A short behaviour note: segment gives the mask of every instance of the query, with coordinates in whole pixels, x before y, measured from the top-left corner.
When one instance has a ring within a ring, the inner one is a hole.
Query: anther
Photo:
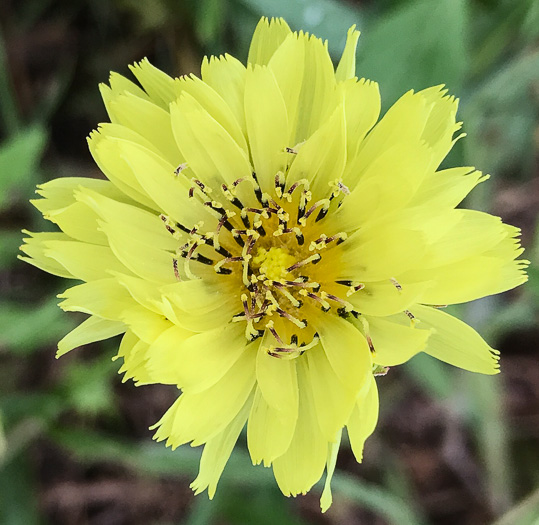
[[[179,175],[183,170],[187,168],[187,163],[181,163],[174,171],[174,175],[179,176]]]
[[[299,320],[287,312],[283,310],[279,307],[275,309],[276,313],[285,318],[294,324],[299,328],[301,329],[306,328],[307,324],[304,320]]]
[[[301,219],[301,223],[305,226],[306,222],[309,217],[317,208],[322,206],[322,209],[326,208],[326,212],[329,207],[330,201],[327,199],[321,199],[313,204]],[[315,222],[319,220],[318,217]]]
[[[178,263],[178,259],[174,258],[173,258],[172,263],[173,261],[173,268],[174,274],[177,280],[180,281],[182,280],[179,272]]]
[[[279,171],[275,176],[274,182],[275,190],[276,194],[279,198],[282,197],[285,185],[285,177],[283,173],[284,172]]]
[[[296,263],[289,267],[284,271],[288,272],[292,272],[292,271],[305,265],[310,263],[314,264],[318,263],[321,259],[321,255],[317,253],[318,254],[314,254],[307,258],[301,261],[296,262]]]
[[[411,321],[412,328],[418,321],[417,318],[408,310],[404,310],[404,312],[408,317]]]
[[[390,278],[390,281],[400,293],[402,291],[402,287],[398,281],[394,278]]]

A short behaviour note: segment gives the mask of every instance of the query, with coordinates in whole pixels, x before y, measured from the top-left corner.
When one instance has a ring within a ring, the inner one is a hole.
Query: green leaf
[[[58,308],[57,299],[53,298],[40,305],[32,307],[9,301],[0,301],[0,346],[5,347],[14,354],[27,355],[48,344],[56,342],[74,327],[73,319]]]
[[[37,506],[38,499],[33,474],[28,464],[27,458],[18,457],[0,469],[0,523],[8,525],[40,525],[40,521]]]
[[[406,502],[394,496],[389,492],[377,486],[363,483],[349,475],[340,472],[336,472],[332,480],[332,487],[333,491],[338,497],[347,499],[387,519],[388,523],[395,525],[421,525],[425,523],[423,519],[416,514]],[[334,506],[339,505],[334,497]]]
[[[28,190],[37,183],[36,170],[46,144],[46,132],[42,127],[36,126],[25,130],[14,136],[8,141],[3,143],[0,147],[0,210],[8,204],[10,193],[16,188],[23,191]]]
[[[64,399],[80,413],[84,415],[96,415],[103,412],[110,412],[114,410],[112,384],[112,378],[117,372],[119,365],[106,356],[90,362],[72,362],[66,372],[64,380],[60,387]]]
[[[367,28],[360,38],[358,52],[357,75],[379,82],[384,106],[387,107],[409,89],[419,90],[433,85],[446,84],[451,93],[458,93],[464,81],[469,59],[465,36],[468,29],[468,19],[467,4],[465,0],[425,0],[408,3],[397,10],[381,16],[375,24]]]
[[[8,268],[19,262],[18,261],[17,256],[19,247],[21,243],[21,235],[20,231],[0,230],[0,269]]]
[[[498,173],[512,168],[516,173],[530,171],[534,166],[534,134],[539,116],[539,108],[533,99],[534,87],[539,81],[539,52],[535,51],[517,58],[502,68],[497,70],[490,79],[467,100],[462,109],[465,123],[465,129],[468,135],[465,141],[466,161],[480,167],[482,171],[489,173]]]
[[[493,525],[537,525],[539,522],[539,488],[518,504],[512,509],[494,523]]]

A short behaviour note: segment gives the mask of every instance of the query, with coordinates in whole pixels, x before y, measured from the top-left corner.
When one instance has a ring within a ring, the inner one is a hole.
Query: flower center
[[[264,336],[263,345],[270,355],[281,358],[295,358],[318,343],[316,328],[318,315],[332,311],[343,317],[360,315],[345,298],[365,287],[360,283],[338,279],[336,271],[341,251],[339,247],[347,238],[345,231],[329,235],[323,232],[324,221],[331,212],[339,207],[348,190],[341,181],[330,182],[328,194],[319,200],[314,200],[307,179],[296,181],[286,189],[285,176],[280,171],[275,177],[275,184],[270,193],[263,192],[254,173],[250,178],[238,179],[230,187],[223,183],[218,190],[197,179],[192,179],[193,185],[189,191],[190,197],[199,199],[214,218],[210,221],[201,221],[191,228],[160,215],[168,231],[182,243],[173,259],[174,272],[178,280],[201,278],[218,286],[229,285],[226,289],[238,298],[239,312],[232,317],[231,322],[245,322],[245,336],[249,342]],[[175,171],[177,176],[184,169],[183,165]]]
[[[285,270],[296,262],[296,259],[284,249],[279,247],[272,247],[268,250],[262,247],[258,247],[257,255],[252,260],[252,264],[253,268],[258,269],[260,273],[264,275],[271,280],[278,280],[285,277],[288,272]]]

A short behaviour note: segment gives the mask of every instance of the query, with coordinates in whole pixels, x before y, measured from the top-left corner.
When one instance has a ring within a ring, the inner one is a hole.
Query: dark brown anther
[[[342,307],[337,310],[338,315],[343,318],[346,319],[350,316],[350,312],[347,312],[345,308],[343,307]]]
[[[222,255],[227,258],[233,257],[232,256],[232,254],[222,246],[219,246],[219,248],[215,248],[214,246],[215,251],[221,255]]]
[[[297,345],[298,341],[298,336],[295,334],[294,333],[291,337],[291,344],[293,345]]]
[[[214,265],[215,263],[215,261],[213,261],[210,259],[200,254],[196,254],[190,258],[193,260],[199,262],[203,264],[210,265]]]
[[[317,222],[323,219],[327,214],[329,210],[329,206],[328,208],[322,208],[318,214],[315,220],[315,222]]]
[[[298,235],[296,232],[296,239],[298,243],[300,246],[304,244],[305,240],[303,235],[304,234],[300,232]]]
[[[192,231],[188,228],[182,225],[181,223],[177,222],[175,224],[176,229],[177,228],[178,228],[185,233],[190,234],[191,232]]]
[[[227,268],[221,267],[215,272],[218,274],[223,274],[228,275],[232,274],[232,270]]]
[[[348,287],[353,286],[353,282],[350,280],[336,280],[335,282],[338,284]]]

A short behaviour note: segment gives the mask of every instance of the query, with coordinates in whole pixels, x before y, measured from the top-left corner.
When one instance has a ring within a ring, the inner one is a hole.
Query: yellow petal
[[[185,329],[181,334],[185,339],[179,340],[177,336],[179,330],[171,330],[169,336],[161,338],[150,348],[150,366],[156,370],[160,369],[167,370],[174,375],[175,384],[179,385],[184,391],[193,394],[201,392],[211,387],[221,380],[238,361],[245,352],[252,352],[254,361],[254,349],[247,344],[244,335],[244,328],[238,323],[232,323],[199,334],[191,335]]]
[[[379,316],[386,316],[401,312],[413,304],[419,302],[418,299],[429,286],[430,282],[408,283],[398,283],[402,286],[400,290],[389,280],[386,281],[372,282],[366,283],[364,288],[356,292],[347,299],[355,308],[359,312],[366,315]]]
[[[273,185],[275,175],[280,171],[285,171],[288,155],[284,149],[289,146],[288,138],[289,132],[287,114],[284,100],[274,75],[267,67],[256,66],[248,68],[246,76],[245,99],[245,108],[246,122],[252,159],[254,164],[255,171],[262,186],[266,191]]]
[[[276,410],[285,414],[297,414],[298,398],[298,388],[296,368],[296,360],[290,360],[280,359],[270,356],[266,350],[268,346],[265,341],[271,336],[265,335],[257,353],[256,364],[256,373],[258,385],[267,404]]]
[[[326,314],[323,320],[317,328],[324,351],[332,368],[347,390],[358,392],[362,387],[371,370],[371,354],[365,338],[362,333],[349,322],[332,314]]]
[[[454,317],[438,309],[430,307],[416,305],[410,310],[420,322],[422,327],[434,330],[428,341],[425,352],[440,360],[461,368],[474,372],[486,374],[495,374],[499,372],[498,356],[499,352],[490,347],[473,328]]]
[[[418,92],[417,96],[422,96],[426,101],[430,109],[429,115],[422,136],[423,140],[428,144],[433,151],[434,155],[433,162],[433,167],[437,168],[443,159],[447,156],[455,141],[453,134],[461,128],[461,123],[457,123],[455,119],[459,101],[452,96],[447,96],[447,90],[440,86],[434,86]]]
[[[305,47],[306,39],[295,33],[290,33],[274,54],[268,64],[268,68],[272,71],[283,97],[285,103],[288,119],[289,135],[288,140],[291,147],[296,146],[295,139],[296,128],[298,117],[298,103],[304,77],[305,57]]]
[[[208,495],[211,500],[214,497],[218,482],[243,427],[247,419],[252,401],[250,398],[230,423],[218,434],[207,442],[204,447],[200,462],[200,469],[197,477],[190,486],[194,491],[196,495],[208,488]]]
[[[435,242],[430,244],[423,257],[414,267],[419,268],[431,268],[452,263],[483,252],[495,246],[508,236],[509,232],[505,227],[500,218],[489,214],[473,210],[458,209],[451,212],[460,220],[446,233]]]
[[[186,392],[181,395],[175,411],[172,412],[173,422],[169,435],[158,430],[155,437],[159,440],[167,438],[167,445],[171,445],[175,448],[185,443],[192,442],[192,446],[197,446],[205,443],[222,431],[238,414],[245,404],[252,392],[255,380],[254,368],[255,362],[255,354],[252,348],[248,348],[221,379],[210,388],[199,393]]]
[[[284,412],[271,407],[266,401],[259,387],[255,392],[254,398],[248,422],[247,435],[249,452],[254,466],[263,463],[267,467],[271,465],[275,459],[283,454],[289,448],[295,429],[297,418],[297,406],[294,412],[288,411]]]
[[[98,279],[102,279],[110,276],[109,271],[113,271],[126,272],[125,266],[120,262],[111,249],[107,246],[94,245],[76,241],[48,241],[44,243],[44,252],[46,256],[55,260],[63,266],[74,276],[82,280],[87,281]]]
[[[378,158],[380,154],[404,139],[407,143],[420,144],[422,135],[429,115],[429,107],[424,97],[409,91],[398,100],[387,112],[382,119],[372,130],[361,146],[356,156],[348,165],[345,180],[348,185],[353,187],[362,173]]]
[[[144,100],[149,100],[148,95],[137,85],[123,76],[111,71],[109,81],[110,87],[102,82],[99,86],[99,89],[111,122],[117,123],[118,119],[115,114],[114,110],[111,105],[111,101],[115,99],[119,94],[130,93]]]
[[[157,248],[142,241],[137,238],[130,238],[126,237],[121,223],[110,224],[101,222],[100,227],[107,235],[112,252],[125,267],[117,268],[111,267],[107,269],[126,273],[125,268],[131,270],[135,275],[153,282],[164,284],[178,282],[174,273],[173,260],[173,255],[167,251]]]
[[[173,325],[170,321],[163,316],[155,313],[140,306],[133,304],[130,308],[126,308],[121,311],[120,316],[121,320],[125,323],[138,338],[147,343],[151,344],[159,338],[161,334],[170,329]],[[173,385],[176,382],[172,381]]]
[[[110,338],[122,333],[126,331],[126,326],[122,322],[109,320],[91,316],[60,340],[58,344],[58,349],[56,357],[60,357],[75,348],[94,342]]]
[[[291,31],[287,23],[281,18],[270,18],[262,17],[256,27],[251,41],[248,58],[248,63],[252,64],[267,65],[273,54]]]
[[[338,432],[345,424],[349,417],[361,386],[359,377],[357,388],[351,389],[346,387],[336,374],[329,362],[320,344],[306,352],[313,398],[320,429],[327,441],[332,442]]]
[[[328,455],[326,465],[326,469],[327,473],[323,491],[321,496],[320,503],[322,513],[324,513],[328,510],[332,503],[331,482],[335,469],[336,463],[341,441],[342,429],[337,434],[335,441],[328,444]]]
[[[305,41],[305,59],[304,74],[301,91],[298,103],[298,120],[296,132],[295,143],[299,143],[309,138],[325,121],[332,113],[340,101],[336,88],[336,83],[333,65],[327,49],[327,43],[313,36],[299,32],[299,38]]]
[[[192,185],[184,176],[175,176],[174,171],[176,167],[146,148],[130,141],[119,140],[116,142],[122,158],[130,168],[143,189],[158,206],[158,210],[165,213],[186,226],[191,227],[199,221],[204,220],[211,224],[212,217],[197,199],[189,199],[189,189]]]
[[[146,193],[135,177],[131,168],[121,156],[117,141],[112,139],[117,139],[117,135],[127,135],[137,140],[139,136],[135,132],[123,133],[127,128],[112,124],[102,125],[98,131],[93,131],[88,138],[88,145],[91,153],[95,161],[99,168],[118,189],[133,200],[146,206],[152,209],[160,209]],[[142,140],[147,146],[152,147],[147,141]]]
[[[417,302],[427,304],[440,305],[462,303],[509,290],[527,281],[525,270],[529,262],[522,260],[512,260],[521,254],[521,249],[514,243],[514,239],[508,237],[497,245],[500,249],[504,244],[512,245],[513,254],[504,258],[493,249],[481,255],[470,257],[457,262],[425,270],[423,269],[408,272],[401,277],[405,280],[418,281],[429,281],[429,284],[419,296]]]
[[[68,236],[63,233],[33,233],[23,229],[23,233],[31,236],[23,239],[25,243],[19,249],[29,257],[19,255],[18,258],[34,266],[54,275],[66,278],[76,278],[73,274],[66,269],[63,265],[56,260],[45,254],[46,248],[44,244],[52,240],[60,240],[63,242],[71,240]]]
[[[196,109],[204,111],[210,115],[226,132],[247,155],[248,149],[243,130],[240,126],[239,122],[231,109],[222,97],[210,86],[195,76],[191,75],[178,78],[175,82],[175,89],[177,96],[180,100],[183,93],[189,94],[199,105]],[[195,106],[194,104],[188,104],[188,109]],[[182,145],[181,140],[178,144],[181,150]],[[182,102],[178,106],[182,109]],[[208,147],[213,146],[208,143]]]
[[[411,326],[409,320],[402,315],[384,318],[372,317],[367,317],[369,329],[369,333],[375,349],[373,360],[376,364],[384,366],[395,366],[403,363],[407,361],[415,355],[425,349],[428,339],[432,331],[424,328],[420,322],[418,326]]]
[[[154,104],[160,105],[163,109],[168,110],[168,105],[176,98],[174,90],[174,80],[168,75],[151,64],[147,58],[128,67],[132,72],[148,94]]]
[[[180,154],[173,137],[170,116],[168,112],[153,103],[130,94],[123,94],[113,99],[110,104],[120,124],[134,131],[150,142],[155,149],[169,162],[176,165],[180,163]]]
[[[64,311],[77,311],[94,315],[107,319],[116,320],[120,320],[121,313],[124,309],[132,307],[135,303],[126,290],[112,278],[107,278],[89,282],[73,287],[58,295],[58,297],[64,299],[59,305]]]
[[[300,391],[298,418],[293,438],[287,451],[281,456],[275,459],[273,463],[273,469],[275,477],[280,489],[286,496],[304,494],[319,480],[322,475],[325,466],[327,455],[327,443],[320,430],[317,422],[315,405],[312,396],[312,392],[305,360],[298,359],[298,379]]]
[[[344,107],[340,105],[335,110],[330,119],[322,126],[304,143],[293,161],[287,176],[287,187],[302,179],[309,180],[313,193],[317,195],[325,196],[330,191],[329,182],[340,179],[346,162],[346,136]]]
[[[335,75],[337,81],[341,82],[355,77],[356,53],[357,45],[360,34],[360,32],[355,29],[355,23],[348,31],[345,47],[338,65]]]
[[[371,435],[375,428],[378,420],[379,405],[378,392],[375,378],[371,375],[370,383],[370,388],[366,389],[357,401],[347,425],[347,429],[352,450],[357,461],[361,463],[363,456],[363,450],[366,439]]]
[[[333,219],[343,229],[354,229],[371,221],[375,221],[391,213],[395,213],[404,208],[412,199],[428,173],[432,158],[431,151],[425,146],[421,144],[414,144],[404,140],[389,146],[374,159],[365,170],[350,195],[346,196],[340,209]]]
[[[416,206],[427,205],[433,208],[439,209],[448,208],[455,208],[468,194],[472,189],[480,183],[488,179],[488,176],[483,176],[481,172],[469,167],[456,167],[429,174],[425,178],[421,186],[412,200],[409,206]]]
[[[201,74],[203,81],[215,90],[229,106],[245,135],[246,129],[244,107],[244,97],[246,68],[239,60],[227,54],[223,56],[217,57],[213,56],[209,58],[204,57],[201,68]]]
[[[252,171],[246,151],[242,149],[222,125],[209,114],[198,101],[185,91],[176,103],[171,105],[171,115],[175,137],[189,168],[201,180],[215,188],[219,188],[223,182],[229,185],[239,178],[244,177],[249,177]]]
[[[117,356],[113,359],[122,358],[124,362],[118,372],[125,374],[121,382],[125,382],[129,379],[133,379],[136,385],[147,384],[153,383],[151,376],[148,372],[146,366],[146,353],[149,345],[140,339],[131,331],[127,331],[122,339]]]
[[[421,232],[400,228],[397,224],[360,230],[350,236],[343,246],[344,250],[339,271],[339,278],[356,280],[360,282],[371,281],[377,281],[388,279],[419,265],[426,248],[424,237]]]
[[[76,192],[77,199],[89,206],[106,222],[110,224],[121,224],[126,237],[136,237],[142,242],[150,246],[154,246],[160,249],[174,251],[178,246],[178,240],[173,238],[171,234],[167,231],[162,221],[156,213],[152,213],[135,206],[116,201],[94,191],[84,189]]]
[[[347,155],[348,159],[354,159],[361,144],[366,135],[371,129],[379,118],[381,103],[379,88],[377,83],[366,79],[357,80],[354,78],[341,83],[337,85],[337,91],[341,93],[344,101],[345,107],[347,146]]]

